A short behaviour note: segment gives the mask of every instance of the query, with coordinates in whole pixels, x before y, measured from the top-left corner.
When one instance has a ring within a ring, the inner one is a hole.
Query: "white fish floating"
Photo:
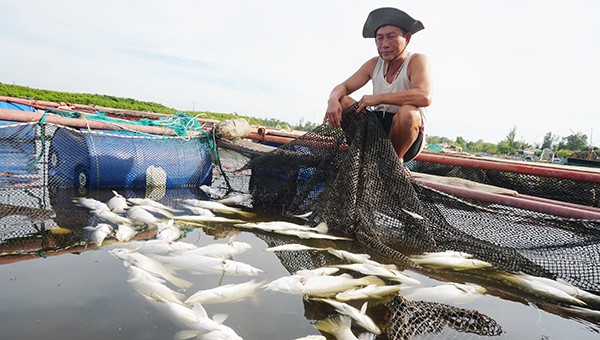
[[[192,286],[192,283],[188,281],[175,276],[174,274],[174,270],[168,268],[159,262],[134,250],[122,248],[115,248],[109,251],[109,253],[119,259],[123,260],[126,267],[127,266],[134,265],[147,272],[155,276],[161,277],[178,287],[183,288],[188,288]]]
[[[200,186],[200,188],[203,192],[210,196],[215,197],[216,197],[220,196],[216,189],[215,191],[212,187],[205,185]]]
[[[492,267],[492,264],[488,262],[472,258],[471,254],[456,252],[451,251],[451,252],[428,253],[421,255],[415,255],[410,258],[417,264],[424,267],[435,269],[449,269],[457,271],[479,269]]]
[[[180,210],[167,206],[161,203],[149,198],[128,198],[127,200],[135,205],[150,206],[163,210],[165,210],[173,213],[180,212]]]
[[[272,251],[270,252],[279,251],[297,251],[310,250],[314,250],[323,251],[327,249],[323,248],[320,248],[312,247],[301,244],[293,243],[288,243],[290,244],[285,244],[277,246],[270,247],[263,249],[266,251]]]
[[[560,278],[554,280],[547,278],[534,276],[523,273],[517,274],[524,277],[527,279],[540,282],[558,289],[563,291],[568,294],[585,302],[589,302],[593,303],[600,304],[600,296],[591,293],[577,287],[571,284]]]
[[[297,275],[285,276],[270,282],[264,286],[265,289],[279,292],[319,297],[330,297],[334,296],[338,293],[352,288],[371,285],[371,284],[380,285],[386,284],[382,280],[375,276],[369,276],[358,278],[354,278],[348,274],[333,276],[325,275],[321,276],[317,275],[311,275],[307,276]]]
[[[191,254],[200,255],[219,258],[223,259],[227,259],[231,258],[236,255],[240,254],[248,250],[252,247],[249,243],[236,241],[231,241],[227,243],[215,243],[194,249],[190,251],[186,251],[185,254]]]
[[[232,219],[220,216],[198,215],[177,215],[172,218],[175,220],[186,222],[197,223],[208,223],[212,222],[217,223],[240,223],[245,221],[238,219]]]
[[[184,302],[189,305],[193,305],[194,303],[207,304],[212,304],[232,302],[242,301],[254,295],[257,289],[263,286],[265,282],[256,282],[254,279],[246,282],[237,284],[229,284],[205,290],[200,290],[195,293]]]
[[[111,225],[104,223],[100,223],[95,226],[87,226],[82,229],[90,231],[89,240],[99,246],[101,246],[104,240],[112,233],[113,229]]]
[[[73,202],[82,207],[89,208],[87,209],[94,210],[105,210],[109,211],[110,210],[108,206],[104,203],[95,199],[91,198],[74,198]]]
[[[121,195],[117,192],[113,190],[112,193],[113,191],[114,196],[107,201],[106,204],[107,206],[110,210],[111,211],[115,213],[124,213],[129,207],[127,200],[124,196]]]
[[[115,236],[116,239],[121,242],[128,242],[135,236],[137,232],[134,228],[127,224],[119,224]]]
[[[350,238],[331,235],[308,231],[294,230],[283,230],[274,232],[283,235],[294,236],[303,239],[319,239],[347,241],[351,241],[354,240]]]
[[[299,270],[294,273],[294,275],[299,276],[318,276],[331,275],[337,273],[339,270],[339,268],[333,267],[318,267],[320,268],[311,269]]]
[[[234,195],[230,196],[217,200],[215,201],[226,205],[240,205],[244,204],[249,203],[251,202],[253,198],[251,194],[237,194],[239,195]]]
[[[419,285],[421,282],[404,274],[400,271],[396,269],[393,269],[382,266],[374,265],[371,263],[353,263],[351,264],[346,264],[334,265],[337,267],[351,270],[359,272],[366,275],[374,275],[390,280],[395,281],[406,284],[415,285]]]
[[[293,215],[295,217],[303,219],[307,219],[311,216],[313,212],[311,211],[308,212],[303,214]]]
[[[312,227],[305,225],[301,225],[290,222],[284,221],[269,221],[265,222],[253,222],[241,223],[234,226],[247,229],[256,229],[268,232],[301,231],[322,233],[324,234],[328,232],[327,228],[322,225],[318,225],[317,227]]]
[[[351,326],[352,320],[350,316],[338,314],[318,321],[313,325],[321,331],[331,334],[338,340],[375,340],[376,336],[375,334],[366,332],[358,336],[358,337],[353,334],[351,330]]]
[[[586,303],[578,298],[573,296],[558,288],[543,281],[539,280],[523,275],[507,273],[495,273],[499,278],[523,290],[538,296],[565,303],[581,306],[586,306]]]
[[[335,295],[336,300],[341,301],[346,301],[364,299],[380,299],[391,295],[395,295],[402,289],[406,287],[402,285],[377,286],[379,285],[369,285],[364,287],[352,289],[339,293]]]
[[[130,243],[136,251],[143,253],[164,254],[175,252],[182,252],[194,250],[198,247],[187,242],[177,241],[173,241],[171,242],[163,240],[157,239],[138,242],[134,242]]]
[[[182,293],[176,292],[163,284],[166,281],[156,277],[137,267],[137,266],[132,265],[128,267],[129,274],[129,278],[127,282],[138,292],[145,297],[149,299],[155,299],[157,295],[162,300],[181,304],[185,297]]]
[[[179,340],[194,338],[210,340],[242,340],[242,338],[231,328],[223,324],[227,317],[227,314],[216,314],[210,319],[201,304],[194,304],[192,309],[197,317],[197,321],[194,325],[193,329],[179,331],[175,334],[174,339]]]
[[[248,264],[242,262],[201,255],[189,254],[181,254],[183,255],[164,256],[156,255],[152,257],[157,260],[170,266],[176,269],[185,270],[195,274],[222,274],[248,276],[256,276],[263,271]]]
[[[92,213],[101,219],[105,221],[110,222],[116,224],[132,224],[132,221],[128,218],[120,215],[116,213],[109,210],[93,210]]]
[[[352,306],[345,303],[330,299],[325,299],[319,298],[315,300],[321,301],[331,305],[340,313],[348,316],[354,320],[358,325],[362,327],[366,330],[374,334],[379,335],[382,333],[380,329],[370,317],[366,315],[367,305],[368,302],[365,302],[359,310]]]
[[[327,340],[327,338],[321,335],[308,335],[300,338],[296,338],[292,340]]]
[[[156,226],[161,220],[146,210],[139,206],[134,206],[129,208],[127,212],[127,217],[132,221],[134,225],[145,226]]]
[[[157,233],[156,238],[162,240],[170,242],[174,241],[180,238],[182,234],[178,226],[174,226],[174,219],[170,219],[166,222],[160,222],[156,224],[157,229]]]
[[[430,287],[419,287],[402,294],[403,297],[411,301],[421,301],[436,302],[450,304],[463,304],[479,298],[486,292],[485,288],[479,285],[472,283],[460,284],[462,283],[446,283]]]
[[[229,206],[218,202],[206,200],[189,199],[185,199],[181,201],[184,204],[202,208],[226,214],[237,214],[244,217],[250,218],[255,216],[255,213],[245,211],[239,208]]]
[[[211,211],[205,208],[198,207],[190,205],[184,204],[182,204],[185,208],[189,210],[193,213],[197,215],[204,216],[215,216],[215,214]]]

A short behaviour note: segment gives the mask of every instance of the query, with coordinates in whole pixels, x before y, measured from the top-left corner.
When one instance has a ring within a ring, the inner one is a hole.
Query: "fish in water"
[[[233,237],[228,243],[214,243],[185,252],[185,254],[192,254],[201,255],[225,259],[229,259],[236,255],[240,254],[248,250],[252,247],[249,243],[243,242],[233,241]]]
[[[126,266],[134,265],[157,277],[161,277],[178,287],[183,288],[188,288],[192,286],[192,283],[186,280],[179,278],[174,275],[174,271],[166,267],[161,263],[134,250],[122,248],[116,248],[109,251],[109,253],[119,259],[123,260]]]
[[[157,239],[140,242],[132,242],[131,244],[135,250],[142,253],[146,253],[165,254],[173,252],[183,252],[193,250],[198,247],[193,244],[179,241],[173,241],[171,242],[163,240]]]
[[[300,338],[296,338],[292,340],[327,340],[327,338],[321,335],[308,335]]]
[[[403,274],[398,270],[389,268],[382,266],[374,265],[370,263],[351,263],[353,264],[348,264],[334,265],[337,267],[351,270],[359,272],[366,275],[375,275],[386,279],[404,283],[404,284],[419,285],[420,281]]]
[[[184,204],[183,205],[184,207],[189,210],[193,213],[197,215],[204,216],[215,216],[215,214],[211,211],[205,208],[198,207],[190,205]]]
[[[128,218],[120,215],[116,213],[109,210],[93,210],[92,213],[101,219],[115,224],[132,224],[132,221]]]
[[[406,299],[412,301],[423,301],[453,304],[461,304],[470,302],[482,296],[486,292],[485,288],[479,285],[471,283],[462,284],[453,282],[451,283],[446,283],[430,287],[418,287],[401,295]]]
[[[341,301],[347,301],[361,299],[380,299],[384,297],[397,294],[405,286],[401,285],[391,285],[383,286],[373,285],[369,285],[364,287],[352,289],[339,293],[335,295],[336,300]]]
[[[195,274],[218,274],[241,275],[255,276],[264,271],[242,262],[201,255],[189,254],[181,254],[183,255],[164,256],[156,255],[152,257],[157,260],[170,266],[175,269],[186,270]]]
[[[248,229],[256,229],[268,232],[301,231],[322,233],[325,234],[328,230],[322,226],[312,227],[305,225],[301,225],[290,222],[284,221],[269,221],[267,222],[259,222],[255,223],[251,222],[245,223],[241,223],[233,226]]]
[[[165,280],[156,277],[137,267],[137,266],[132,265],[128,267],[129,276],[128,283],[138,292],[148,299],[155,299],[156,295],[162,300],[181,304],[186,295],[174,291],[165,285],[163,284]]]
[[[180,210],[167,206],[161,203],[149,198],[128,198],[127,200],[132,203],[136,205],[147,206],[151,206],[159,209],[168,211],[174,213],[180,212]]]
[[[449,251],[451,252],[428,253],[421,255],[415,255],[410,258],[418,265],[434,269],[451,269],[457,271],[469,270],[492,267],[492,264],[488,262],[472,258],[471,254]]]
[[[502,280],[511,284],[523,290],[545,298],[574,305],[585,306],[588,304],[576,297],[575,297],[560,289],[541,280],[536,279],[523,275],[499,272],[495,274],[497,276]]]
[[[100,223],[94,227],[95,226],[87,226],[83,229],[90,231],[89,238],[91,242],[95,243],[99,246],[101,246],[106,237],[107,237],[112,233],[113,229],[111,225],[104,223]]]
[[[331,275],[337,273],[339,270],[339,268],[333,267],[318,267],[320,268],[300,270],[296,271],[294,275],[301,276],[318,276]]]
[[[203,185],[199,187],[203,192],[210,196],[216,197],[220,196],[218,192],[214,189],[212,187],[205,185]]]
[[[338,340],[375,340],[376,336],[375,334],[367,332],[360,334],[358,337],[353,334],[351,330],[351,324],[352,320],[350,316],[346,315],[337,314],[335,315],[318,321],[313,325],[321,331],[331,334]]]
[[[310,275],[306,276],[300,275],[294,275],[282,277],[269,283],[264,286],[265,289],[275,291],[294,294],[300,294],[309,296],[324,297],[330,297],[334,296],[338,293],[353,288],[361,286],[367,286],[372,284],[381,285],[385,284],[382,280],[375,276],[369,276],[358,278],[354,278],[348,274],[336,275],[338,276],[322,275]]]
[[[255,216],[255,214],[251,212],[248,212],[236,207],[232,207],[215,201],[204,200],[190,199],[182,199],[181,203],[210,210],[226,214],[237,214],[244,217],[250,218]]]
[[[323,248],[319,248],[307,246],[302,244],[290,243],[289,244],[285,244],[277,246],[270,247],[263,249],[266,251],[293,251],[312,250],[316,250],[323,251],[327,249]]]
[[[110,210],[108,206],[104,203],[95,199],[91,198],[74,198],[73,202],[82,207],[89,208],[87,209],[94,210],[105,210],[109,211]]]
[[[157,233],[156,238],[162,240],[171,242],[176,240],[181,237],[181,231],[178,226],[174,226],[174,222],[173,219],[170,219],[166,222],[160,222],[156,224],[157,228]]]
[[[174,216],[173,219],[180,221],[187,222],[196,223],[207,223],[211,222],[220,223],[238,223],[243,222],[243,220],[235,219],[231,219],[224,217],[220,216],[196,215],[181,215],[179,216]]]
[[[189,305],[193,305],[194,303],[211,304],[242,301],[254,295],[257,289],[263,286],[264,282],[256,282],[254,279],[246,282],[238,284],[229,284],[205,290],[201,290],[195,293],[184,302]]]
[[[115,213],[124,213],[129,207],[127,199],[123,196],[121,195],[117,192],[113,190],[112,193],[113,191],[114,196],[107,201],[106,204],[110,210],[111,211]]]
[[[224,198],[217,200],[215,201],[226,205],[239,205],[243,204],[248,203],[252,200],[252,195],[250,194],[241,194],[237,195],[234,195]]]
[[[558,289],[563,291],[568,294],[583,301],[592,302],[596,304],[600,304],[600,296],[591,293],[574,286],[571,284],[560,278],[554,280],[547,278],[530,275],[523,273],[517,274],[527,279],[540,282]]]
[[[366,314],[367,306],[368,301],[363,304],[360,310],[359,310],[352,306],[345,303],[330,299],[316,298],[313,300],[321,301],[326,303],[332,306],[340,313],[348,316],[354,320],[355,322],[366,330],[379,336],[382,333],[380,329],[370,317]]]
[[[129,242],[136,234],[136,230],[132,227],[130,225],[124,224],[119,224],[117,230],[115,234],[116,239],[121,242]]]
[[[150,226],[156,226],[161,220],[143,208],[139,206],[134,206],[129,209],[127,213],[127,217],[136,225],[143,226],[147,225]]]
[[[198,339],[215,340],[242,340],[242,338],[231,328],[223,324],[227,317],[227,314],[216,314],[211,318],[209,318],[206,311],[201,304],[194,304],[192,309],[198,318],[196,323],[193,329],[178,331],[175,335],[174,339],[187,339],[195,337]]]

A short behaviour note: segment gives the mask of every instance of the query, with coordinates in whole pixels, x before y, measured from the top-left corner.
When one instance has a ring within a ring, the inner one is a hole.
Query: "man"
[[[345,81],[334,87],[330,95],[324,122],[328,121],[333,128],[341,127],[342,111],[355,104],[357,113],[366,108],[374,110],[401,161],[408,161],[416,157],[422,149],[424,141],[425,108],[431,104],[432,90],[428,58],[424,55],[407,51],[406,48],[413,34],[424,28],[423,24],[397,8],[379,8],[370,13],[363,27],[363,38],[374,38],[379,56],[370,59]],[[358,102],[348,96],[364,86],[369,80],[373,80],[373,95],[364,95]]]

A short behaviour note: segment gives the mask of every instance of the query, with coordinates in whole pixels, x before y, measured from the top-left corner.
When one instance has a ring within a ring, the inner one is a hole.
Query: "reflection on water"
[[[86,209],[76,206],[72,201],[73,197],[91,197],[105,202],[114,195],[109,191],[58,190],[47,193],[45,204],[29,204],[17,213],[0,215],[0,226],[10,231],[0,239],[0,278],[0,339],[171,339],[180,328],[153,307],[153,303],[140,295],[128,283],[128,271],[121,261],[110,255],[109,250],[125,246],[109,238],[99,248],[88,242],[84,227],[97,225],[100,221]],[[495,338],[518,339],[560,339],[567,338],[588,339],[597,338],[600,328],[600,319],[596,310],[586,314],[523,292],[501,282],[490,280],[477,272],[427,271],[418,272],[405,270],[405,274],[420,281],[423,287],[435,286],[445,282],[473,283],[486,287],[486,294],[470,301],[454,304],[458,308],[477,311],[493,319],[502,327],[503,333]],[[226,242],[237,233],[235,241],[251,243],[252,249],[235,256],[234,260],[244,262],[263,270],[255,280],[269,282],[300,270],[317,268],[346,262],[328,253],[311,251],[269,252],[265,248],[290,243],[298,243],[321,248],[331,247],[361,253],[368,251],[354,248],[353,242],[310,240],[251,230],[239,230],[228,224],[209,222],[202,226],[187,223],[182,241],[199,246]],[[208,315],[224,313],[229,315],[224,323],[245,339],[293,339],[320,332],[311,324],[336,312],[331,307],[319,301],[304,300],[301,296],[259,289],[251,299],[235,302],[205,305]],[[179,269],[176,275],[194,284],[189,288],[176,290],[188,297],[201,289],[208,289],[227,284],[247,282],[251,277],[213,274],[197,275]],[[200,190],[185,189],[151,193],[133,190],[119,192],[126,197],[152,197],[167,205],[177,207],[180,198],[207,198]],[[368,313],[378,325],[385,329],[389,314],[384,300],[371,300],[368,305]],[[422,335],[416,338],[478,338],[475,334],[459,332],[446,326],[440,333]],[[137,233],[136,240],[154,239],[156,235],[154,228]],[[278,219],[272,216],[259,216],[253,221]],[[363,301],[349,302],[359,308]],[[363,330],[359,327],[353,327],[355,335]],[[386,259],[373,257],[384,264]]]

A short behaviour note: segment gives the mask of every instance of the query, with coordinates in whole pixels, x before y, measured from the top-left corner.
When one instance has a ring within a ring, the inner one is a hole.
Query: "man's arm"
[[[371,78],[375,65],[377,61],[377,57],[374,57],[361,66],[357,71],[346,80],[340,84],[334,87],[329,97],[327,110],[323,122],[329,121],[330,125],[335,128],[340,127],[341,123],[341,114],[344,107],[342,103],[345,97],[364,86]]]
[[[408,72],[409,79],[411,80],[412,86],[409,90],[401,92],[386,93],[374,95],[366,95],[361,98],[357,112],[369,106],[375,106],[381,104],[386,104],[400,106],[409,104],[418,107],[426,107],[430,105],[432,100],[432,85],[429,62],[428,58],[422,54],[415,54],[410,61]]]

